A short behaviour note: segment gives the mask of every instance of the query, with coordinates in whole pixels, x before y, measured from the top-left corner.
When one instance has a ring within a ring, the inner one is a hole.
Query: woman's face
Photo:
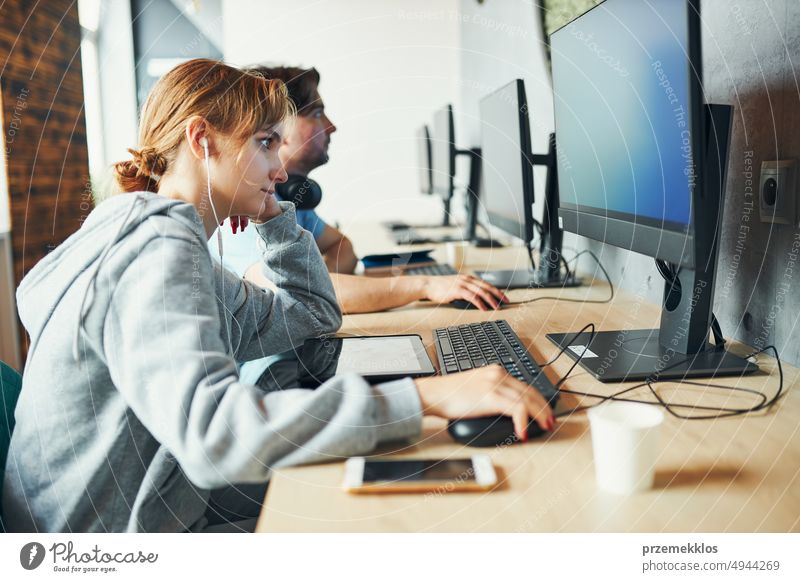
[[[287,178],[278,154],[282,139],[283,123],[271,128],[259,131],[252,135],[241,148],[231,140],[224,140],[212,174],[215,199],[218,192],[228,203],[223,206],[227,211],[226,216],[246,216],[261,220],[276,213],[277,201],[274,196],[276,184],[285,182]]]

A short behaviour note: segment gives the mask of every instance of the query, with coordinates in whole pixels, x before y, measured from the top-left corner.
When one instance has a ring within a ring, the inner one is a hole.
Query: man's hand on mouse
[[[492,415],[504,415],[512,418],[515,432],[520,440],[527,441],[527,429],[529,418],[533,418],[544,431],[552,431],[555,425],[555,420],[552,410],[542,395],[538,391],[512,377],[499,365],[493,365],[444,376],[421,378],[415,380],[424,413],[449,419],[470,418]]]
[[[500,308],[499,302],[510,302],[504,293],[486,281],[472,275],[455,275],[453,276],[433,276],[425,278],[424,287],[425,296],[428,300],[440,304],[448,303],[458,300],[465,300],[471,303],[481,310],[485,311]]]

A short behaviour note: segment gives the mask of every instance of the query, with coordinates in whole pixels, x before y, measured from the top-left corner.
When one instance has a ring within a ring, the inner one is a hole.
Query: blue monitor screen
[[[689,55],[687,51],[689,32],[686,0],[607,0],[552,35],[551,40],[560,201],[564,208],[687,232],[691,221],[691,195],[696,173],[692,155]]]

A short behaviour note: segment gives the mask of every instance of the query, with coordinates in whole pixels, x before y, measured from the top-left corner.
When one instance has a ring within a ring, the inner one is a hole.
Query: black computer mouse
[[[450,302],[448,305],[455,308],[464,309],[470,309],[475,310],[479,308],[467,300],[460,299]],[[499,301],[499,309],[506,305],[503,301]]]
[[[466,445],[478,447],[487,447],[507,445],[520,442],[515,433],[512,418],[507,416],[488,416],[483,417],[450,421],[448,425],[448,432],[455,441]],[[545,433],[532,418],[528,426],[528,437],[532,438]]]

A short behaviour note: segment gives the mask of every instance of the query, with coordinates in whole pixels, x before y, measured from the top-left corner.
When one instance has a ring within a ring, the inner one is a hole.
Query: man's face
[[[289,129],[280,151],[280,155],[286,170],[289,174],[296,174],[305,175],[315,168],[328,162],[328,149],[331,134],[336,131],[336,127],[326,115],[323,103],[317,91],[314,102],[298,115],[293,127]]]

